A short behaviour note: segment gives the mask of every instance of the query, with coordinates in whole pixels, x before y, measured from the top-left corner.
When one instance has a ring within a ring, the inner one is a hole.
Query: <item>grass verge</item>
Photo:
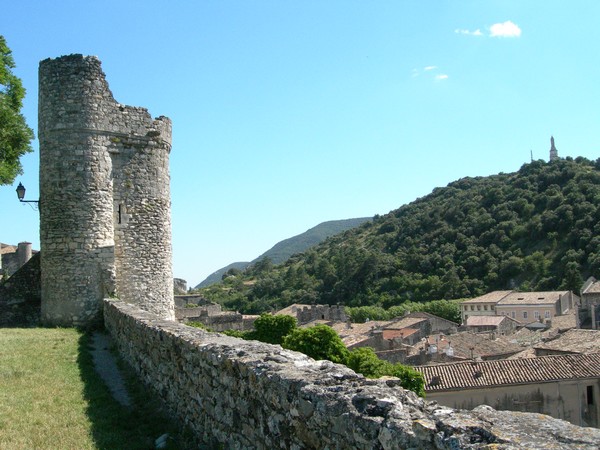
[[[178,425],[167,419],[159,404],[137,380],[131,370],[121,363],[128,389],[134,404],[133,408],[125,408],[113,399],[108,389],[96,373],[89,350],[90,336],[75,329],[15,328],[2,328],[0,332],[0,449],[57,449],[72,450],[97,449],[106,450],[120,449],[145,450],[154,448],[154,440],[164,433],[170,433],[169,449],[184,449],[193,447],[191,437],[180,430]]]

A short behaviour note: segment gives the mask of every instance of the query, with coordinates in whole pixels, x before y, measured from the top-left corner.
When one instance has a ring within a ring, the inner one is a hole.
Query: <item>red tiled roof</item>
[[[409,328],[405,328],[401,329],[387,329],[383,330],[383,338],[386,339],[392,339],[397,337],[401,337],[404,338],[413,335],[413,334],[418,332],[420,330]]]
[[[556,338],[537,345],[534,348],[539,349],[550,350],[568,353],[595,353],[600,352],[600,331],[596,330],[578,329],[571,329],[562,334],[559,334]]]
[[[413,367],[425,376],[425,390],[430,392],[465,389],[474,389],[507,385],[514,385],[586,378],[600,378],[600,353],[581,355],[559,355],[531,358],[474,362],[470,361],[457,363],[427,366]]]
[[[428,338],[428,344],[437,346],[439,352],[444,352],[451,346],[455,357],[469,358],[474,357],[478,357],[487,358],[493,356],[512,354],[519,352],[522,349],[518,343],[496,338],[492,340],[488,334],[468,332],[461,332],[446,336],[444,335],[430,335]],[[413,346],[412,354],[417,354],[421,349],[425,349],[425,342],[418,342]]]
[[[405,318],[395,319],[391,322],[389,324],[385,325],[385,329],[395,329],[397,330],[407,328],[419,323],[427,321],[428,319],[424,317],[403,317]]]
[[[468,316],[466,322],[466,326],[498,326],[503,320],[508,319],[513,320],[505,316],[485,316]]]
[[[550,304],[553,305],[559,300],[561,296],[568,293],[568,291],[551,291],[549,292],[513,292],[503,298],[498,302],[498,306],[515,305],[546,305]]]
[[[501,300],[508,295],[514,291],[508,290],[504,291],[496,291],[490,292],[481,296],[461,302],[461,304],[478,303],[496,303]]]

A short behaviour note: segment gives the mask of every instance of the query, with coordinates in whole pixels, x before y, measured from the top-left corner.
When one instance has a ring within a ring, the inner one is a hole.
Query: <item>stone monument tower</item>
[[[42,292],[42,320],[49,325],[88,326],[100,321],[103,297],[116,295],[123,301],[133,303],[166,319],[174,319],[169,176],[168,162],[171,148],[171,121],[165,117],[152,118],[146,109],[121,105],[114,100],[97,57],[71,55],[42,61],[39,68],[40,213]]]
[[[555,146],[554,139],[552,135],[551,138],[551,145],[549,157],[549,160],[552,161],[559,159],[558,154],[558,152]]]

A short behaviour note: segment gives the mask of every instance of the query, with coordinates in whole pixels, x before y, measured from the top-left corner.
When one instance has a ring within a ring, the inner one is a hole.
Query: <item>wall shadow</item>
[[[171,420],[158,402],[136,377],[132,369],[123,363],[116,354],[118,364],[124,378],[132,403],[131,407],[124,407],[112,397],[109,389],[95,369],[92,354],[92,336],[91,332],[86,332],[79,338],[77,363],[84,386],[84,397],[87,403],[86,413],[91,423],[91,433],[97,449],[104,450],[126,449],[131,450],[147,450],[155,448],[155,440],[165,433],[170,435],[165,449],[190,449],[195,447],[190,433],[185,431],[183,427]]]

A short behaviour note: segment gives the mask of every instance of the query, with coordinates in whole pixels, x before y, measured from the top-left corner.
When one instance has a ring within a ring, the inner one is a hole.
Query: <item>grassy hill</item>
[[[460,179],[388,214],[375,217],[373,221],[330,238],[279,266],[257,265],[205,292],[208,297],[245,312],[258,312],[288,305],[295,302],[338,303],[350,306],[377,305],[388,307],[406,302],[471,297],[496,289],[542,290],[564,289],[579,290],[584,279],[591,275],[600,277],[600,159],[594,162],[583,158],[568,158],[550,162],[536,161],[524,165],[515,173]]]
[[[324,222],[296,236],[281,241],[251,262],[236,262],[228,265],[216,271],[199,284],[197,285],[195,289],[206,287],[221,281],[224,274],[233,269],[234,273],[239,270],[243,270],[252,264],[257,262],[265,258],[269,258],[274,264],[279,264],[285,262],[288,258],[294,254],[302,252],[319,243],[331,236],[344,231],[358,226],[372,218],[355,218],[353,219],[337,220]]]

